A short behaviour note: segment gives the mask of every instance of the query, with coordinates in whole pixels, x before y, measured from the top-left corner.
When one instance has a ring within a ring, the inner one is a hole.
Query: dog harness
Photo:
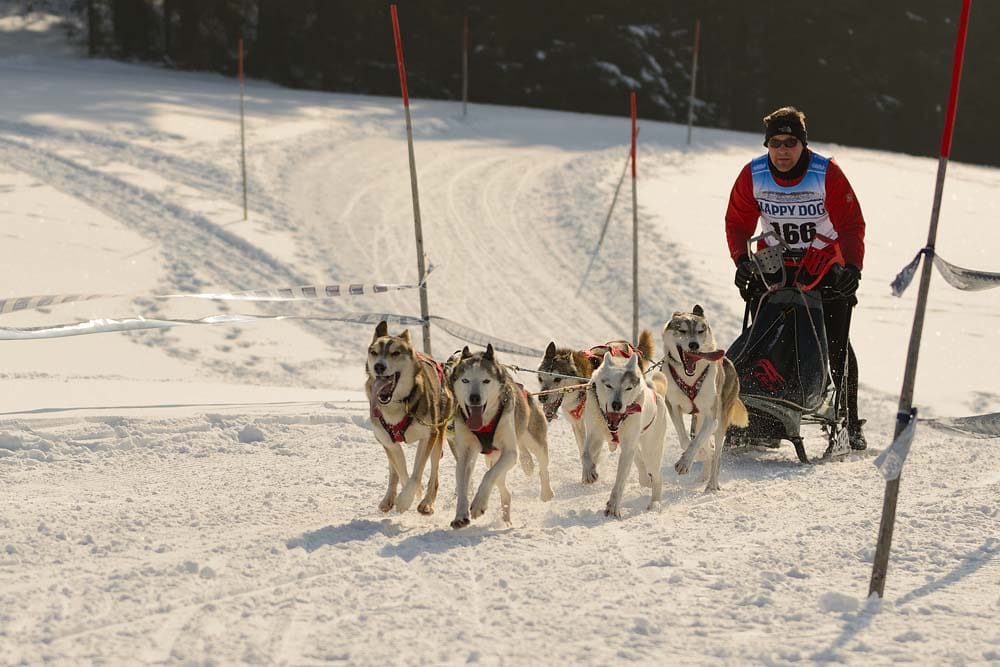
[[[622,413],[605,413],[599,408],[607,424],[608,418],[608,414],[618,414],[622,415],[617,427],[613,430],[609,426],[608,429],[611,434],[613,443],[621,444],[618,433],[621,424],[630,414],[642,413],[642,406],[637,402],[627,406]],[[656,419],[655,414],[648,424],[642,428],[641,433],[645,433]]]
[[[582,418],[582,414],[586,404],[586,391],[580,392],[578,396],[579,400],[577,407],[570,411],[570,415],[577,421]]]
[[[482,455],[488,455],[498,450],[493,446],[493,442],[495,435],[496,428],[507,404],[507,400],[504,400],[494,418],[490,423],[483,426],[478,429],[470,429],[476,436],[480,443]],[[528,392],[523,386],[519,384],[524,397],[528,400]]]
[[[411,424],[413,420],[408,408],[404,418],[399,422],[393,425],[386,422],[382,413],[377,406],[373,403],[371,407],[371,417],[376,418],[385,431],[389,434],[393,442],[402,444],[406,442],[405,437],[405,433]],[[418,360],[434,368],[442,385],[444,385],[444,369],[441,363],[419,352],[415,352],[415,355]],[[408,405],[409,400],[416,388],[415,386],[408,395],[402,401],[403,405]]]
[[[699,414],[699,409],[695,402],[695,398],[699,393],[708,371],[709,367],[707,366],[693,384],[689,385],[682,379],[675,369],[673,365],[668,364],[669,371],[676,384],[686,395],[692,403],[692,415]],[[703,360],[714,362],[721,360],[725,355],[725,350],[715,350],[715,351],[704,353],[692,352],[682,353]]]
[[[624,349],[607,344],[593,347],[583,353],[595,368],[600,365],[605,352],[610,352],[613,357],[626,358],[626,359],[638,354],[642,357],[642,353],[630,343],[627,343],[627,348]]]

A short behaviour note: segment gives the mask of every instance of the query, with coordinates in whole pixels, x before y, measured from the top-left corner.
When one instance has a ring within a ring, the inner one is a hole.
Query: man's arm
[[[847,264],[852,264],[859,269],[863,269],[864,251],[865,221],[855,193],[843,172],[836,163],[831,160],[828,166],[826,178],[826,209],[832,223],[837,232],[844,259]]]
[[[747,240],[753,236],[756,229],[759,216],[759,211],[757,203],[753,195],[753,185],[749,162],[740,173],[732,189],[725,218],[725,228],[728,245],[731,257],[736,264],[741,257],[747,256]]]

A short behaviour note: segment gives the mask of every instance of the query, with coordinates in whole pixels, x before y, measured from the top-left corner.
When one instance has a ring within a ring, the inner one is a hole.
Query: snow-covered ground
[[[886,599],[865,600],[884,486],[871,461],[890,439],[916,290],[895,300],[887,283],[924,243],[937,161],[816,142],[816,150],[835,156],[851,179],[868,219],[868,252],[853,335],[862,366],[862,396],[871,449],[842,463],[805,467],[789,449],[726,456],[720,494],[704,495],[695,480],[675,476],[676,439],[668,437],[663,508],[646,512],[645,491],[629,481],[623,521],[602,515],[616,454],[605,461],[597,485],[582,487],[575,443],[564,420],[550,429],[554,501],[539,502],[536,481],[514,472],[513,527],[503,526],[495,505],[470,528],[452,532],[454,460],[446,453],[436,515],[383,515],[376,509],[386,481],[386,459],[372,437],[361,384],[371,327],[320,320],[292,320],[0,343],[0,663],[108,663],[595,664],[983,663],[1000,661],[1000,470],[993,441],[922,424],[905,471]],[[356,282],[412,282],[416,274],[406,143],[399,100],[292,91],[255,81],[247,83],[249,221],[241,219],[237,83],[224,77],[79,58],[52,36],[51,20],[0,16],[0,297],[102,292],[129,295],[0,316],[0,327],[28,327],[119,317],[197,318],[224,313],[336,316],[348,312],[420,313],[415,291],[297,304],[153,300],[149,295]],[[413,109],[425,247],[436,269],[429,282],[431,311],[496,337],[540,349],[550,341],[585,347],[631,332],[631,197],[624,193],[587,289],[575,296],[625,158],[627,119],[474,105],[464,119],[459,105],[417,100]],[[722,342],[733,340],[743,318],[721,225],[729,188],[742,165],[761,150],[758,135],[699,129],[688,149],[683,126],[643,121],[640,145],[641,325],[658,331],[671,312],[703,304]],[[995,341],[998,292],[957,293],[935,275],[916,391],[922,417],[957,417],[1000,410]],[[996,169],[950,165],[937,250],[955,264],[996,271],[999,173]],[[441,357],[465,343],[434,328],[434,352]],[[822,435],[808,433],[810,452],[822,451]],[[538,359],[509,356],[509,362],[532,367]]]

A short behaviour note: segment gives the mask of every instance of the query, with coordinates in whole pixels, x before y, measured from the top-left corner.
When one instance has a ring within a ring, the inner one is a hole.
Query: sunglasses
[[[783,147],[788,148],[793,148],[797,146],[799,142],[798,138],[793,137],[783,140],[772,137],[767,144],[769,148],[775,148],[775,149]]]

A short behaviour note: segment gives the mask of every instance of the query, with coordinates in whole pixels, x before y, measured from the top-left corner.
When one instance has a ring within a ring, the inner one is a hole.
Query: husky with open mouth
[[[667,407],[676,430],[683,454],[674,466],[678,474],[687,474],[696,458],[704,460],[702,479],[707,482],[706,491],[718,491],[720,487],[718,479],[725,435],[729,426],[747,427],[749,414],[739,397],[740,386],[736,369],[723,350],[718,349],[712,331],[700,305],[695,305],[691,313],[676,312],[664,327],[662,335],[664,349],[663,368],[668,378]],[[692,414],[695,436],[693,442],[683,422],[683,414]],[[713,450],[699,457],[711,438]]]
[[[389,461],[388,490],[379,505],[380,511],[387,512],[394,507],[400,512],[406,511],[421,491],[421,481],[425,464],[430,458],[431,468],[426,494],[418,505],[418,512],[431,515],[438,490],[438,472],[447,425],[454,410],[454,398],[445,381],[443,365],[413,349],[408,329],[398,336],[389,336],[387,324],[384,320],[377,325],[367,354],[365,391],[369,402],[372,426],[377,441],[383,446]],[[412,473],[408,474],[403,444],[418,442]],[[396,495],[400,482],[403,489]]]
[[[633,463],[638,473],[640,485],[651,488],[650,510],[660,502],[662,490],[662,475],[661,466],[667,420],[667,412],[664,398],[643,375],[640,369],[638,356],[634,355],[626,360],[617,359],[608,351],[591,378],[584,414],[585,430],[585,443],[582,458],[584,484],[594,483],[598,477],[597,462],[605,440],[621,445],[617,473],[605,511],[606,516],[620,518],[623,487]]]
[[[588,382],[596,368],[603,362],[604,354],[609,352],[614,356],[624,359],[638,353],[640,370],[645,372],[655,354],[653,334],[648,330],[642,330],[636,346],[626,341],[613,341],[581,351],[568,348],[558,348],[554,342],[550,342],[538,370],[538,381],[542,392]],[[582,458],[585,434],[583,414],[587,396],[586,388],[582,387],[578,390],[567,393],[541,394],[538,398],[541,403],[548,421],[556,420],[561,409],[571,427]]]
[[[519,458],[525,474],[531,475],[534,467],[533,457],[537,460],[540,482],[540,499],[546,502],[553,497],[548,469],[547,423],[539,403],[513,380],[508,371],[496,361],[492,345],[488,345],[485,352],[473,353],[466,347],[448,376],[458,405],[455,421],[453,450],[457,461],[456,476],[457,506],[452,528],[461,528],[485,513],[494,486],[500,491],[502,519],[510,525],[511,492],[506,485],[506,475]],[[472,477],[479,454],[484,455],[488,468],[470,505],[469,500]]]

